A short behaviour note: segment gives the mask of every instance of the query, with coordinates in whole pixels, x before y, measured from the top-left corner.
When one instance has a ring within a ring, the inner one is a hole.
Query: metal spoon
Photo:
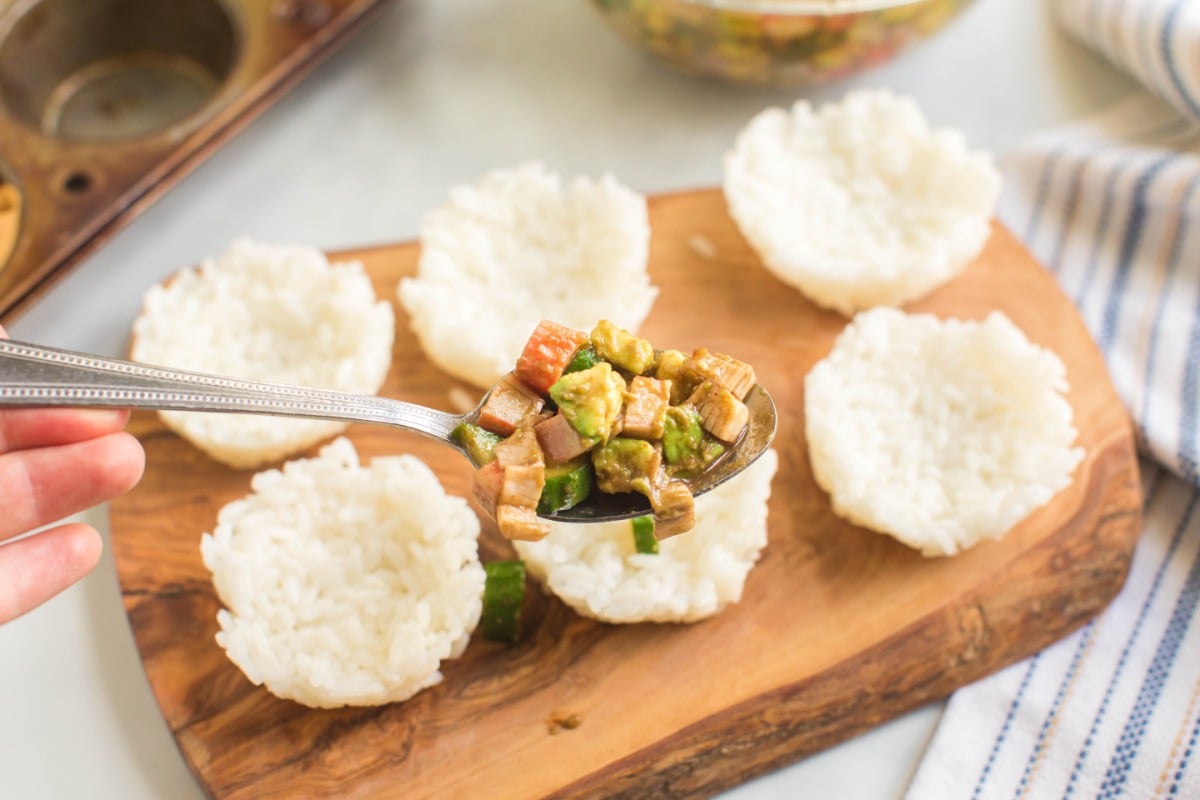
[[[468,458],[466,450],[452,440],[451,433],[459,424],[478,420],[479,407],[465,414],[455,415],[403,401],[373,396],[268,383],[158,367],[9,340],[0,339],[0,407],[110,407],[163,410],[246,413],[382,424],[407,429],[451,446]],[[734,449],[704,473],[688,482],[694,495],[704,494],[752,464],[773,442],[778,417],[773,401],[761,385],[754,385],[745,400],[750,413],[747,430]],[[651,512],[647,498],[637,493],[610,494],[595,492],[587,500],[573,508],[544,516],[561,522],[598,522],[630,518]]]

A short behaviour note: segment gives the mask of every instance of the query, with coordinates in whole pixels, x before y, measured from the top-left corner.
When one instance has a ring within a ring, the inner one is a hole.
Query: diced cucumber
[[[631,525],[636,552],[644,554],[657,554],[659,550],[658,541],[655,535],[655,524],[653,514],[632,518]]]
[[[482,635],[486,640],[513,642],[518,640],[520,632],[520,615],[525,593],[525,564],[521,561],[494,561],[485,564],[485,583],[480,624]]]
[[[466,450],[469,458],[477,466],[481,466],[490,462],[495,459],[495,446],[504,439],[499,435],[473,424],[464,422],[455,427],[450,438]]]
[[[559,465],[547,467],[545,471],[545,482],[537,508],[538,513],[544,515],[571,508],[588,497],[593,487],[593,469],[589,455],[585,454]]]
[[[601,360],[595,349],[589,342],[580,347],[575,353],[563,372],[563,374],[567,374],[580,371],[591,368]]]

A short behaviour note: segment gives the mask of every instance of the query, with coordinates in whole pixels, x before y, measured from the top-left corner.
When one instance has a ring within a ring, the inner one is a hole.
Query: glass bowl
[[[973,0],[591,0],[617,31],[678,69],[693,74],[712,76],[735,83],[780,87],[813,85],[833,81],[887,61],[902,50],[944,26]]]

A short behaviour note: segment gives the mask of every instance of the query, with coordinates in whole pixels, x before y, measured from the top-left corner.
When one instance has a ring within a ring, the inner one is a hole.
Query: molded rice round
[[[374,395],[383,384],[390,366],[396,319],[390,303],[379,300],[360,262],[330,264],[322,253],[310,247],[274,245],[239,238],[220,256],[195,269],[184,269],[167,284],[153,287],[145,294],[142,312],[134,322],[131,358],[141,362],[242,378]],[[160,412],[163,423],[215,459],[236,468],[251,468],[289,456],[343,431],[349,423],[252,415],[187,412]]]
[[[806,434],[815,479],[829,493],[835,513],[854,523],[890,535],[928,556],[953,555],[984,540],[999,538],[1067,486],[1084,453],[1076,441],[1064,365],[1057,355],[1032,343],[1005,315],[995,311],[981,322],[938,319],[928,314],[907,315],[896,309],[880,308],[858,314],[839,336],[830,354],[808,372],[805,393]]]
[[[202,536],[201,552],[224,608],[218,612],[217,642],[250,681],[281,697],[314,707],[380,704],[403,700],[441,680],[440,662],[461,655],[480,617],[485,576],[478,558],[479,521],[464,499],[447,495],[432,470],[411,455],[380,457],[361,467],[352,443],[339,438],[321,450],[319,457],[293,461],[253,476],[251,494],[221,508],[215,530]]]
[[[399,298],[426,355],[445,372],[485,389],[510,370],[539,321],[545,318],[587,332],[602,318],[635,333],[649,313],[657,294],[646,272],[650,234],[645,199],[607,175],[596,181],[579,176],[564,187],[560,178],[538,163],[490,172],[476,184],[452,188],[448,203],[428,214],[420,230],[421,250],[416,278],[403,278],[398,287]]]
[[[581,615],[612,623],[655,622],[690,622],[713,616],[740,599],[747,576],[767,543],[767,503],[778,461],[777,452],[768,450],[742,474],[696,499],[696,525],[691,531],[659,541],[659,554],[636,553],[630,521],[589,524],[553,523],[551,533],[541,541],[512,543],[530,571],[551,592]]]
[[[899,305],[921,297],[960,273],[985,245],[1000,188],[1000,175],[987,152],[968,150],[961,132],[931,128],[915,102],[882,90],[856,90],[840,101],[816,108],[800,100],[789,111],[773,107],[758,114],[743,128],[725,159],[724,190],[733,219],[769,271],[819,304],[847,315],[877,305]]]

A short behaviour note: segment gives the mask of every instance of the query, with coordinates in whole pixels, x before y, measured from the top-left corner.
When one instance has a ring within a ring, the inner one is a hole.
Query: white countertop
[[[143,289],[177,268],[218,252],[237,235],[335,248],[413,238],[423,213],[444,199],[448,185],[476,180],[486,170],[537,158],[565,175],[610,173],[646,194],[719,184],[722,154],[741,125],[763,106],[788,104],[801,93],[738,89],[675,75],[617,38],[585,0],[407,0],[385,10],[375,22],[10,326],[16,338],[111,355],[121,353]],[[190,798],[204,797],[177,750],[146,682],[122,608],[114,566],[108,554],[88,579],[30,614],[0,629],[0,796],[14,800]],[[892,64],[842,84],[802,93],[816,101],[835,98],[854,85],[885,86],[916,97],[934,123],[961,128],[972,143],[1000,152],[1031,133],[1099,109],[1134,84],[1054,29],[1041,0],[979,0],[957,23]],[[941,711],[932,705],[727,794],[737,800],[795,797],[900,798]],[[82,516],[107,532],[103,508]]]

